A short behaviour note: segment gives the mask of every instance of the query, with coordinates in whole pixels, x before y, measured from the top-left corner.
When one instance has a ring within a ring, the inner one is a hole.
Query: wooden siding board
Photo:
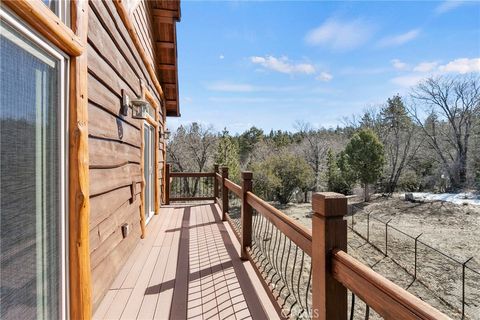
[[[135,127],[121,119],[108,113],[94,105],[90,104],[88,108],[90,117],[89,124],[89,135],[94,137],[114,140],[127,143],[136,147],[140,147],[141,141],[140,131]]]
[[[92,1],[89,2],[92,9],[96,14],[98,19],[101,23],[103,27],[110,37],[115,44],[120,54],[122,54],[129,65],[135,73],[137,77],[146,79],[148,83],[148,73],[142,69],[138,61],[134,56],[131,49],[126,41],[124,36],[120,34],[116,22],[112,19],[111,14],[109,10],[105,5],[104,1]]]
[[[105,36],[108,34],[94,13],[90,12],[89,17],[91,17],[89,23],[96,26],[90,29],[88,41],[89,45],[88,52],[89,56],[94,56],[92,63],[100,59],[99,58],[109,65],[112,70],[106,73],[111,77],[118,78],[117,83],[118,86],[118,80],[123,80],[123,86],[119,89],[123,89],[128,86],[136,96],[140,95],[141,90],[139,77],[134,72],[123,55],[120,52],[116,45],[109,36]],[[95,54],[91,53],[95,50]]]
[[[89,140],[89,146],[90,168],[105,168],[105,169],[117,167],[130,163],[140,164],[140,152],[139,148],[126,144],[114,141],[91,138]],[[116,155],[113,158],[112,155]]]
[[[114,251],[115,247],[124,240],[120,227],[118,224],[118,228],[114,227],[110,227],[106,226],[106,229],[99,232],[106,233],[101,235],[103,241],[101,242],[100,246],[91,252],[91,267],[94,268],[100,264],[110,253]],[[135,202],[135,203],[124,208],[122,210],[127,217],[123,223],[128,223],[131,227],[131,229],[135,229],[139,228],[139,202]],[[133,232],[131,232],[125,239],[129,238]],[[113,232],[109,234],[107,233],[113,230]],[[115,219],[114,216],[109,219]]]
[[[153,87],[153,79],[151,78],[149,73],[141,58],[140,54],[136,48],[135,44],[130,36],[128,31],[117,11],[116,6],[112,1],[104,1],[104,3],[107,7],[113,18],[113,22],[114,20],[120,34],[123,35],[132,53],[137,60],[138,63],[141,67],[144,73],[144,78],[151,87]],[[156,89],[152,91],[155,95],[159,103],[160,99],[160,93]]]
[[[140,171],[140,166],[137,164],[128,164],[117,168],[105,169],[90,169],[90,182],[91,194],[92,196],[107,192],[120,187],[125,186],[131,185],[132,181],[138,182],[142,181],[142,177]]]
[[[133,61],[138,68],[140,68],[142,74],[142,78],[150,85],[152,84],[152,80],[149,75],[147,71],[136,50],[135,46],[126,29],[121,19],[118,15],[117,11],[114,5],[111,1],[102,1],[103,6],[109,14],[111,19],[108,20],[112,34],[119,35],[115,38],[121,38],[125,44],[125,51],[129,51],[128,55],[132,57]],[[99,11],[100,9],[99,5],[98,7]],[[158,99],[158,92],[157,97]]]
[[[126,186],[116,189],[104,194],[91,198],[91,208],[90,231],[95,227],[102,221],[110,215],[114,215],[117,210],[122,206],[122,204],[132,199],[132,195],[130,186]],[[137,183],[136,188],[136,197],[141,192],[140,183]]]
[[[133,91],[131,86],[127,84],[123,78],[119,77],[115,70],[109,65],[103,57],[99,55],[95,48],[88,44],[87,50],[89,57],[91,57],[89,64],[89,73],[95,76],[104,86],[108,88],[113,92],[120,98],[121,96],[121,89],[126,90],[127,94],[131,96],[131,97],[135,97],[137,93]],[[140,92],[140,82],[137,78],[133,81],[138,84],[138,92]]]

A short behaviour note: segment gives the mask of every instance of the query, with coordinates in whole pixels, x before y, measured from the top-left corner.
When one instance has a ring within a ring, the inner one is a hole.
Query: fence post
[[[354,214],[355,214],[352,209],[352,216],[351,214],[352,219],[351,228],[353,232],[354,230]]]
[[[368,212],[367,217],[367,242],[369,242],[370,224],[369,225],[370,217],[371,212]]]
[[[247,247],[251,247],[252,218],[253,210],[251,206],[247,202],[247,193],[252,191],[252,172],[246,171],[248,172],[242,172],[242,192],[241,215],[241,227],[242,225],[241,234],[241,260],[248,260]]]
[[[227,214],[229,208],[228,207],[229,203],[228,202],[228,190],[225,185],[225,179],[228,179],[228,167],[222,167],[222,174],[221,172],[222,178],[222,187],[221,185],[222,191],[222,221],[226,221],[226,212]]]
[[[165,204],[168,205],[170,204],[170,164],[166,164],[165,173]]]
[[[219,190],[218,189],[218,183],[217,174],[219,170],[219,166],[220,165],[216,164],[214,166],[214,198],[215,198],[214,202],[217,203],[218,201]]]
[[[414,281],[417,277],[417,254],[418,240],[423,233],[421,233],[416,237],[415,238],[415,242],[414,265]]]
[[[312,207],[313,211],[312,220],[312,314],[314,319],[329,320],[343,320],[347,319],[347,290],[343,285],[334,279],[331,268],[332,249],[347,250],[347,222],[343,219],[347,212],[347,199],[344,195],[330,192],[325,193],[316,193],[312,195]]]
[[[472,259],[474,258],[472,257],[471,257],[462,264],[462,320],[465,318],[465,271],[467,263]]]
[[[390,219],[385,225],[385,256],[388,256],[388,226],[392,219]]]

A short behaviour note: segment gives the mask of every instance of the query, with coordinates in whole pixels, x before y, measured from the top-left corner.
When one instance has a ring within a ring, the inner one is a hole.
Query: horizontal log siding
[[[159,93],[155,91],[150,77],[114,5],[110,0],[105,1],[89,1],[89,8],[88,56],[89,124],[90,192],[91,209],[90,216],[90,242],[94,311],[98,305],[136,244],[140,238],[141,170],[141,120],[132,119],[130,109],[127,116],[120,116],[122,88],[131,98],[141,94],[141,79],[160,105]],[[127,222],[131,227],[131,232],[124,240],[120,226]],[[152,32],[143,21],[138,27],[145,37]],[[147,51],[153,56],[153,48]],[[160,175],[159,180],[164,176]]]
[[[139,36],[140,41],[147,55],[149,62],[155,70],[157,69],[155,65],[155,45],[154,43],[152,25],[153,27],[152,19],[151,4],[146,1],[140,1],[137,7],[133,13],[132,21],[136,31]]]

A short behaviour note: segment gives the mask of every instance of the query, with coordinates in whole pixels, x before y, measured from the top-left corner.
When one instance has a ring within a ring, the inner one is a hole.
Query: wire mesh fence
[[[405,285],[406,290],[415,283],[419,283],[435,293],[441,303],[449,307],[446,311],[452,318],[469,319],[478,319],[480,312],[480,272],[472,258],[462,261],[437,249],[426,243],[422,238],[422,234],[411,235],[395,227],[390,220],[386,221],[373,216],[368,212],[360,211],[347,217],[348,226],[351,230],[393,261],[398,267],[403,268],[411,277],[411,281]]]

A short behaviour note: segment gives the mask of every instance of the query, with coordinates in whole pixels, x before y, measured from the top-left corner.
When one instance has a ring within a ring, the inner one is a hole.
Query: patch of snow
[[[456,204],[464,204],[466,203],[474,205],[480,205],[480,195],[476,195],[472,193],[439,193],[439,194],[423,192],[414,192],[413,194],[414,198],[418,200],[431,201],[441,201],[450,202]],[[401,195],[404,197],[406,194]]]

